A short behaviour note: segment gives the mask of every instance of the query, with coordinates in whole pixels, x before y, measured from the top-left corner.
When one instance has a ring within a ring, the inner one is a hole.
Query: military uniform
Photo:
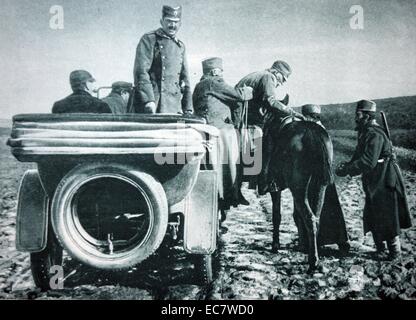
[[[179,113],[192,111],[192,97],[184,43],[176,38],[171,38],[161,29],[147,33],[143,36],[138,45],[134,67],[134,79],[136,88],[135,97],[135,112],[143,112],[145,105],[149,102],[155,102],[157,109],[157,113]]]
[[[277,99],[275,93],[277,81],[270,69],[252,73],[240,80],[236,87],[240,87],[249,86],[253,88],[253,98],[248,104],[248,125],[254,125],[264,129],[265,125],[265,113],[271,108],[277,110],[278,114],[281,118],[295,114],[294,110]],[[258,190],[260,195],[267,193],[273,180],[269,172],[272,151],[274,147],[274,142],[272,138],[268,133],[266,126],[262,141],[263,145],[262,152],[262,172],[257,178]],[[242,107],[233,112],[233,120],[236,127],[241,127],[242,119]],[[251,180],[250,183],[250,188],[255,188],[256,181]],[[252,145],[258,145],[259,141],[253,141]],[[287,76],[291,75],[289,70]],[[279,182],[280,186],[284,183]],[[279,181],[283,179],[276,179]]]
[[[103,98],[102,101],[108,104],[111,109],[113,114],[126,114],[127,112],[127,104],[125,100],[119,94],[115,93],[110,93],[107,97]]]
[[[195,88],[193,95],[193,103],[195,110],[195,114],[205,118],[208,124],[212,125],[220,129],[220,157],[221,161],[220,165],[217,169],[224,180],[219,185],[219,195],[222,200],[222,209],[229,209],[229,206],[238,205],[240,197],[239,191],[240,179],[241,174],[238,170],[237,164],[239,157],[238,138],[231,119],[231,110],[238,108],[238,102],[251,99],[251,94],[248,94],[246,90],[241,88],[234,88],[226,84],[224,80],[221,76],[216,76],[208,75],[209,67],[214,68],[218,67],[222,70],[222,61],[218,58],[207,60],[203,62],[204,70],[205,74]]]
[[[376,242],[391,240],[400,234],[400,228],[411,228],[411,220],[402,176],[392,151],[392,144],[381,127],[377,124],[371,123],[361,130],[358,137],[358,144],[354,154],[350,162],[344,165],[342,172],[351,176],[362,175],[363,188],[365,192],[366,200],[363,217],[364,221],[364,232],[372,232]]]
[[[88,92],[81,90],[76,90],[74,93],[62,100],[55,102],[52,109],[52,113],[100,113],[112,113],[110,107],[104,102],[92,96]]]
[[[220,128],[232,126],[232,118],[231,111],[239,107],[238,103],[243,101],[246,99],[243,88],[234,88],[225,83],[222,77],[216,76],[204,76],[198,84],[196,85],[193,96],[193,103],[195,111],[195,114],[205,118],[208,124],[210,124]]]
[[[124,99],[123,100],[122,93],[125,92],[131,94],[132,88],[133,87],[131,83],[126,82],[122,81],[119,81],[112,84],[112,90],[110,94],[106,97],[101,100],[105,102],[109,105],[111,109],[113,114],[125,114],[127,113],[128,103],[129,102]]]
[[[294,112],[292,108],[282,105],[275,95],[276,85],[276,80],[273,75],[269,70],[260,71],[252,73],[240,80],[236,87],[240,88],[245,86],[249,86],[253,88],[253,98],[248,105],[248,124],[253,125],[263,126],[264,112],[271,108],[277,109],[282,117],[293,115]],[[234,113],[234,123],[238,126],[241,120],[240,113],[241,115],[241,110]]]

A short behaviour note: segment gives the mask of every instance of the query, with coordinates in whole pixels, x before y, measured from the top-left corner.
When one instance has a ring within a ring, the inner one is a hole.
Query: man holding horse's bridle
[[[273,64],[271,68],[265,70],[252,73],[243,78],[236,86],[239,88],[248,86],[253,88],[253,99],[249,101],[247,110],[238,110],[233,114],[234,118],[234,123],[236,127],[240,128],[245,125],[254,125],[264,129],[265,119],[267,115],[271,110],[275,110],[277,115],[282,119],[289,116],[304,119],[304,116],[288,106],[288,96],[281,102],[276,96],[276,89],[284,84],[288,79],[292,72],[291,67],[286,62],[278,60]],[[259,195],[262,195],[274,189],[270,180],[268,182],[268,171],[273,145],[269,136],[265,133],[263,138],[262,159],[262,171],[257,179]],[[246,114],[247,123],[244,124],[244,114]]]

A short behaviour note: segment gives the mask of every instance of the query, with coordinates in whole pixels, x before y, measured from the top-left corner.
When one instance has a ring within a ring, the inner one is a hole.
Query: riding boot
[[[262,168],[261,172],[258,176],[258,195],[265,195],[266,193],[271,191],[270,188],[271,184],[273,181],[272,174],[270,166],[274,145],[273,144],[272,137],[266,133],[264,137],[263,149],[262,154]]]
[[[268,191],[268,178],[267,180],[268,173],[268,169],[267,162],[263,160],[263,164],[262,169],[259,175],[258,174],[257,182],[258,194],[261,195],[265,195]],[[263,159],[268,155],[264,152],[263,155]]]
[[[387,242],[387,246],[389,250],[389,258],[393,260],[402,258],[401,257],[401,249],[400,238],[401,237],[397,236],[392,239],[385,241]]]
[[[277,143],[271,150],[268,155],[267,170],[267,184],[270,192],[279,192],[284,190],[288,187],[284,177],[283,171],[284,159],[284,154],[282,154],[282,150],[283,150],[282,146]]]
[[[259,174],[257,181],[257,189],[258,195],[262,196],[265,195],[268,191],[268,186],[267,181],[266,183],[263,173]]]
[[[268,177],[269,173],[267,160],[265,161],[263,161],[263,165],[262,169],[260,173],[257,177],[257,182],[258,194],[261,195],[265,195],[268,191],[269,193],[269,186]],[[267,153],[263,153],[263,157],[267,157]]]

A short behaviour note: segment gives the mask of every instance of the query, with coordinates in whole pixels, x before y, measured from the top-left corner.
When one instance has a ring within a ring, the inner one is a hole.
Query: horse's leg
[[[308,196],[308,192],[310,181],[306,184],[306,188],[296,189],[292,191],[296,204],[304,223],[307,235],[308,243],[308,256],[309,268],[308,272],[315,270],[319,262],[319,258],[317,250],[317,220],[310,206]]]
[[[316,237],[318,237],[319,231],[319,226],[320,228],[319,222],[320,224],[320,218],[324,203],[325,198],[326,186],[322,185],[320,185],[318,191],[316,200],[312,208],[313,211],[316,219],[317,233]]]
[[[298,230],[298,233],[299,251],[303,252],[307,252],[308,248],[308,244],[307,233],[305,229],[305,227],[303,219],[302,219],[300,210],[298,209],[295,200],[294,203],[294,212],[293,216],[295,224]]]
[[[280,245],[279,232],[281,220],[281,192],[279,191],[280,192],[275,192],[271,193],[272,202],[273,206],[272,210],[273,232],[272,252],[276,253],[280,249]]]
[[[318,187],[316,186],[312,186],[309,181],[306,188],[304,196],[305,203],[305,208],[303,217],[305,222],[306,229],[308,234],[309,246],[308,254],[309,254],[308,261],[309,259],[309,268],[308,272],[314,271],[317,267],[319,263],[318,246],[317,241],[319,229],[319,221],[321,212],[323,207],[326,188],[327,187],[322,185]],[[311,201],[309,201],[309,194],[311,194]]]

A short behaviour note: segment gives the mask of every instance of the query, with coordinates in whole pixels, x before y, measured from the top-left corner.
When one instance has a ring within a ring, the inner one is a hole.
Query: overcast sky
[[[183,8],[183,25],[178,36],[186,45],[193,87],[201,76],[201,59],[217,55],[224,59],[225,80],[233,85],[241,78],[250,72],[269,68],[275,59],[283,59],[292,66],[293,74],[287,85],[278,92],[282,96],[287,92],[291,95],[294,106],[310,103],[321,104],[352,101],[364,98],[378,98],[416,94],[416,1],[391,0],[210,0],[159,1],[121,0],[117,1],[101,0],[0,0],[0,65],[1,69],[0,90],[0,118],[6,118],[18,113],[49,112],[53,102],[66,96],[71,92],[68,80],[69,73],[75,69],[85,69],[91,72],[102,86],[118,80],[132,81],[133,62],[138,41],[144,33],[158,28],[162,4],[181,4]],[[50,15],[49,10],[52,5],[61,5],[64,10],[64,30],[52,30],[49,25]],[[350,7],[357,4],[364,8],[364,30],[355,30],[350,27]]]

